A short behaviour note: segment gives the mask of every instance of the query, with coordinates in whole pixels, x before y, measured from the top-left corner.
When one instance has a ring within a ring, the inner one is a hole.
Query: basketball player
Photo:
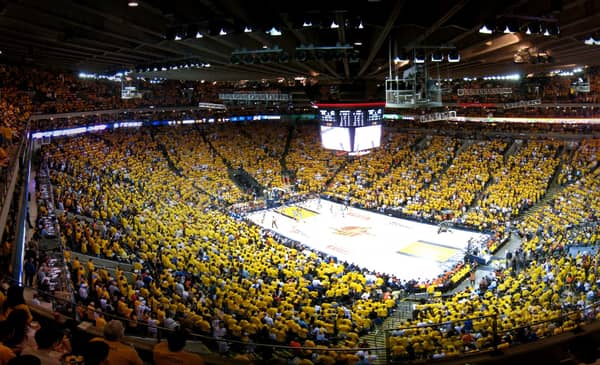
[[[273,216],[271,226],[271,228],[277,228],[278,230],[277,222],[275,216]]]

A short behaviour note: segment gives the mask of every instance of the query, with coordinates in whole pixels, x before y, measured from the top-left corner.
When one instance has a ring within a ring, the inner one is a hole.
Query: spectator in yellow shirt
[[[142,361],[134,348],[121,342],[124,334],[124,326],[120,320],[112,320],[106,324],[104,328],[104,338],[97,337],[90,341],[101,341],[107,343],[109,347],[108,361],[107,365],[142,365]]]
[[[188,364],[203,365],[204,363],[203,359],[197,354],[189,352],[183,350],[186,344],[187,334],[184,330],[177,330],[170,333],[167,342],[161,342],[155,345],[153,352],[154,365],[165,365]]]

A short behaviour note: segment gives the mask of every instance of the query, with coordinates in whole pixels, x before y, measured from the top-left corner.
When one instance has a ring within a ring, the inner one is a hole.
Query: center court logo
[[[338,235],[352,237],[367,234],[369,229],[368,227],[354,226],[346,226],[342,227],[333,229],[334,233]]]

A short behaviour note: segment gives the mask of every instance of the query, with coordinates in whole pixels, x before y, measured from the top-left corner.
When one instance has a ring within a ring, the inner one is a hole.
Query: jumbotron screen
[[[349,153],[368,150],[379,147],[381,143],[381,123],[383,116],[383,107],[384,103],[345,103],[343,104],[318,104],[321,123],[321,141],[324,148],[333,150],[349,152]]]

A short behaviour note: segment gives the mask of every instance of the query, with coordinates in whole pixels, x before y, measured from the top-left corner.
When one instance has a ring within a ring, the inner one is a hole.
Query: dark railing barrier
[[[385,358],[378,358],[375,363],[400,364],[427,363],[438,360],[457,359],[485,354],[501,354],[509,348],[531,343],[568,332],[576,333],[592,322],[599,323],[596,317],[600,312],[600,302],[596,302],[580,309],[571,311],[564,310],[559,316],[546,320],[508,328],[502,328],[501,318],[498,314],[466,318],[457,320],[385,329],[385,347],[328,348],[321,346],[299,348],[273,343],[237,340],[231,337],[217,338],[208,333],[194,332],[190,325],[183,321],[177,325],[190,329],[190,351],[197,352],[203,356],[226,359],[231,353],[246,354],[249,359],[261,362],[268,361],[272,356],[279,359],[290,360],[297,355],[303,356],[311,353],[328,354],[358,353],[366,351],[371,354],[385,353]],[[103,332],[88,320],[76,320],[71,309],[72,301],[56,296],[50,292],[43,292],[33,288],[26,288],[27,291],[34,292],[46,303],[50,303],[51,311],[45,310],[46,305],[38,306],[29,304],[33,312],[64,324],[70,321],[77,324],[91,336],[101,336]],[[114,319],[122,321],[127,329],[125,341],[146,350],[166,338],[168,333],[174,329],[161,326],[155,326],[154,335],[149,336],[145,333],[147,325],[113,313],[99,311],[107,321]],[[75,312],[86,312],[87,306],[77,302]],[[130,329],[137,328],[136,332]],[[90,324],[81,326],[86,322]]]
[[[581,330],[583,325],[598,321],[596,317],[600,310],[600,302],[596,302],[578,310],[570,311],[563,310],[559,316],[542,321],[534,322],[519,326],[512,325],[508,328],[502,324],[502,320],[500,314],[468,318],[431,324],[426,322],[416,326],[399,327],[385,330],[386,336],[386,350],[389,364],[406,364],[431,361],[437,359],[459,358],[463,356],[471,356],[476,354],[491,353],[498,354],[508,348],[534,342],[541,339],[569,332],[576,332]]]
[[[21,170],[23,177],[23,184],[20,197],[19,196],[20,201],[17,225],[17,231],[15,243],[15,247],[13,251],[12,269],[13,279],[21,285],[23,282],[23,270],[26,239],[26,228],[29,193],[28,184],[30,179],[32,150],[33,146],[29,138],[24,146],[25,159],[23,159],[24,163]]]

